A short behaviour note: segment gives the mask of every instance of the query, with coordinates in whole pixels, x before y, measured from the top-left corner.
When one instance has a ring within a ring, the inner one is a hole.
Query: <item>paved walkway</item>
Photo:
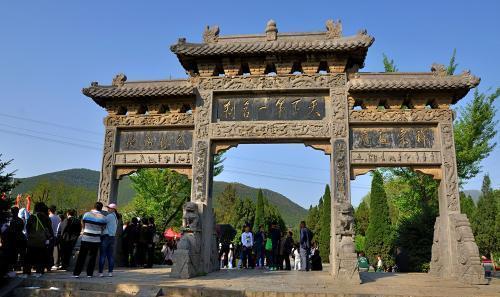
[[[167,296],[296,296],[420,296],[500,296],[500,278],[492,279],[489,285],[477,286],[465,285],[455,281],[435,278],[423,273],[395,274],[391,273],[362,273],[363,284],[356,286],[333,282],[327,271],[317,272],[283,271],[248,270],[224,270],[188,280],[169,278],[170,269],[165,267],[160,268],[116,270],[112,278],[102,278],[96,277],[89,279],[85,277],[74,279],[69,272],[55,272],[47,274],[38,281],[30,279],[26,284],[78,289],[91,291],[114,290],[118,292],[127,292],[146,287],[163,288],[163,293]]]

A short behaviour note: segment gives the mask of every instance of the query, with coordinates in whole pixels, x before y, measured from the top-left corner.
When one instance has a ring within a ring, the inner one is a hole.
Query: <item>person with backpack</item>
[[[76,216],[76,210],[72,209],[67,211],[67,216],[62,222],[59,228],[59,232],[58,236],[60,239],[61,269],[63,270],[67,270],[69,266],[74,247],[80,235],[81,231],[81,224],[80,220]]]
[[[73,274],[73,277],[78,278],[82,270],[88,254],[89,258],[87,266],[87,277],[89,278],[93,277],[94,270],[98,252],[101,242],[102,231],[106,225],[106,221],[104,216],[102,213],[103,204],[100,202],[96,202],[93,209],[90,211],[85,213],[82,220],[83,222],[83,235],[82,235],[80,248]]]
[[[44,274],[44,269],[47,265],[49,256],[48,253],[48,249],[50,242],[54,236],[51,222],[48,216],[48,207],[42,202],[36,202],[34,209],[34,214],[31,215],[27,221],[26,225],[27,241],[27,248],[26,259],[23,271],[23,277],[26,277],[31,274],[31,270],[34,266],[36,272],[33,276],[40,277]]]
[[[306,225],[305,221],[301,221],[300,226],[300,249],[301,267],[301,271],[309,271],[310,269],[310,260],[309,262],[310,254],[312,236],[312,232],[306,227]]]

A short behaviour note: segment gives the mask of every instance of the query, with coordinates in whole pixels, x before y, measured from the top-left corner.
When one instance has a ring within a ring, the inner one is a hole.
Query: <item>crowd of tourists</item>
[[[235,245],[230,243],[220,244],[219,249],[221,268],[261,269],[276,270],[299,270],[303,271],[316,270],[322,270],[322,263],[317,244],[312,240],[313,236],[312,232],[307,228],[303,220],[300,224],[300,238],[299,242],[294,242],[292,231],[282,232],[276,223],[271,224],[266,232],[264,226],[259,226],[257,231],[252,232],[250,225],[245,226],[240,238],[237,240]]]
[[[152,267],[155,257],[154,253],[155,245],[159,240],[153,218],[141,219],[133,218],[130,223],[122,224],[121,216],[117,211],[117,207],[114,203],[105,206],[100,202],[95,203],[94,208],[78,217],[75,210],[71,209],[64,214],[58,213],[55,206],[48,207],[44,202],[36,202],[31,213],[31,200],[28,196],[24,207],[20,207],[20,198],[16,199],[16,204],[10,210],[10,216],[1,225],[1,249],[2,275],[9,277],[15,277],[17,272],[22,272],[20,277],[25,278],[29,276],[40,277],[45,273],[55,270],[67,270],[71,269],[73,277],[78,278],[87,262],[86,273],[87,277],[93,277],[97,261],[99,276],[103,277],[106,262],[108,270],[107,276],[112,277],[115,261],[114,257],[117,235],[119,235],[124,265],[130,267]],[[172,265],[171,258],[175,245],[175,241],[167,240],[163,249],[164,255],[169,257],[170,261],[163,261]]]

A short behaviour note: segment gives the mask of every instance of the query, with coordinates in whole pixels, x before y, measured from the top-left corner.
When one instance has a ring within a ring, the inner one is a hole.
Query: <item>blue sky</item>
[[[123,71],[130,80],[159,79],[185,76],[182,68],[168,47],[180,37],[186,37],[188,41],[200,41],[203,29],[208,24],[219,24],[222,34],[262,33],[269,18],[276,20],[279,30],[283,32],[323,30],[327,18],[342,19],[345,36],[352,34],[365,27],[376,41],[369,51],[364,71],[382,71],[382,52],[394,59],[401,71],[428,71],[433,62],[447,63],[453,48],[457,48],[458,71],[469,69],[482,78],[481,91],[500,85],[499,63],[500,43],[500,1],[360,1],[112,1],[4,1],[0,3],[0,151],[5,159],[15,158],[12,169],[18,169],[18,177],[25,177],[70,168],[87,168],[99,170],[100,164],[100,149],[103,139],[102,119],[106,112],[80,93],[81,88],[89,85],[92,80],[108,85],[115,74]],[[328,179],[328,158],[319,151],[299,145],[245,145],[228,151],[226,164],[228,170],[218,178],[272,189],[288,196],[303,206],[316,203]],[[500,163],[500,152],[498,148],[483,163],[484,171],[490,173],[495,187],[500,187],[500,172],[493,166]],[[355,206],[368,190],[371,177],[366,176],[357,179],[352,185],[352,199]],[[482,175],[465,184],[464,189],[480,189]],[[459,107],[470,102],[471,95],[460,101]]]

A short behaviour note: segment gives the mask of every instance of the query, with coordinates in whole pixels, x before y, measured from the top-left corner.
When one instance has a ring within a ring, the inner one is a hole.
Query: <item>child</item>
[[[301,262],[300,257],[299,248],[298,244],[295,244],[293,251],[294,261],[294,270],[300,270],[301,268]]]

